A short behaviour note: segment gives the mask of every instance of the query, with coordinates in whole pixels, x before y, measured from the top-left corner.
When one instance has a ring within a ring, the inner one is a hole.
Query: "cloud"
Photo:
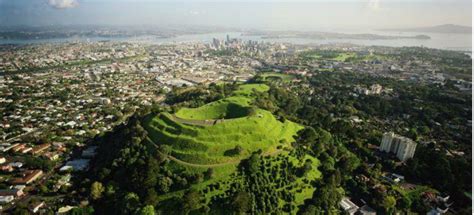
[[[48,0],[48,4],[54,8],[59,9],[65,9],[77,7],[79,4],[77,0]]]

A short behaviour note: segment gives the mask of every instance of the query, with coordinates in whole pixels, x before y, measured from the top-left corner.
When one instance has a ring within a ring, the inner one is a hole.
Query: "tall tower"
[[[386,132],[388,133],[384,133],[382,138],[381,145],[379,148],[380,151],[383,151],[388,153],[392,147],[392,142],[395,135],[393,132]]]
[[[396,152],[397,157],[401,160],[404,161],[413,157],[415,152],[416,146],[417,145],[416,142],[415,142],[410,139],[405,137],[401,137],[402,140],[398,149]]]
[[[213,38],[213,44],[215,49],[219,49],[221,45],[221,43],[219,39],[215,38]]]
[[[409,138],[394,134],[393,132],[386,132],[388,133],[384,133],[379,150],[385,152],[390,153],[394,153],[401,161],[405,161],[411,158],[413,158],[415,151],[417,143],[412,140]]]

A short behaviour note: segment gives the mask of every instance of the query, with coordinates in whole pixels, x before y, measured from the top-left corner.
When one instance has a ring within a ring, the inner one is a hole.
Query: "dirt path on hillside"
[[[236,164],[240,163],[241,159],[230,161],[222,163],[214,164],[199,164],[191,163],[184,161],[181,160],[171,155],[167,155],[167,154],[161,152],[155,142],[148,137],[147,138],[152,144],[160,155],[164,156],[169,159],[183,165],[195,167],[208,168],[212,168],[219,167],[227,165]]]
[[[180,118],[178,117],[174,114],[170,114],[170,118],[174,121],[185,124],[190,125],[207,126],[211,126],[216,124],[219,123],[220,120],[211,119],[207,120],[203,120],[187,119]]]
[[[211,168],[220,167],[233,164],[237,164],[241,162],[242,159],[234,160],[222,163],[212,164],[199,164],[191,163],[178,159],[175,157],[171,155],[167,155],[167,154],[161,152],[155,142],[148,137],[147,138],[152,144],[155,148],[159,154],[171,160],[183,165],[194,167],[207,168]],[[262,155],[265,156],[271,156],[281,153],[279,152],[283,151],[278,149],[270,153],[268,152],[263,153]]]
[[[242,118],[243,117],[224,119],[208,119],[204,120],[190,119],[184,119],[177,116],[175,115],[177,114],[170,114],[171,121],[172,120],[181,123],[189,125],[208,126],[210,126],[222,123],[231,121]],[[243,116],[246,117],[248,116]]]

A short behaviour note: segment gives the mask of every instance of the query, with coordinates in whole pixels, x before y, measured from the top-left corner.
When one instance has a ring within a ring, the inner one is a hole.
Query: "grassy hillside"
[[[270,89],[268,85],[262,84],[243,84],[245,85],[241,85],[234,93],[236,95],[251,97],[252,97],[253,92],[254,90],[258,92],[265,92],[269,90]]]
[[[239,161],[257,150],[261,150],[265,153],[272,153],[279,148],[290,147],[290,143],[294,141],[293,136],[303,127],[288,120],[283,122],[279,121],[268,111],[251,107],[250,106],[254,90],[263,92],[269,89],[268,85],[260,84],[241,85],[235,92],[233,96],[195,108],[182,108],[176,114],[164,113],[145,119],[144,126],[153,142],[169,146],[171,155],[180,160],[191,163],[200,164],[214,164]],[[240,153],[232,153],[237,146],[241,148]]]
[[[289,143],[294,141],[293,135],[303,127],[289,121],[279,122],[270,112],[263,110],[257,110],[256,115],[226,120],[223,122],[208,126],[191,125],[174,121],[172,115],[168,113],[163,113],[156,117],[150,118],[146,120],[145,125],[149,135],[154,142],[167,145],[171,148],[171,154],[176,157],[186,162],[202,164],[212,164],[231,161],[243,158],[247,156],[251,153],[260,149],[265,152],[275,151],[278,146],[289,147]],[[237,155],[227,156],[228,152],[234,149],[237,145],[243,148],[242,152]]]
[[[315,158],[308,155],[302,158],[297,157],[291,145],[297,133],[303,126],[287,120],[279,121],[271,112],[250,106],[255,97],[254,91],[264,92],[269,90],[269,86],[262,84],[246,84],[238,87],[229,97],[195,108],[183,108],[174,113],[161,113],[155,116],[150,116],[143,121],[143,127],[147,130],[149,143],[160,147],[172,162],[166,165],[175,172],[184,172],[191,175],[196,174],[203,174],[213,168],[213,177],[207,180],[192,185],[192,188],[199,191],[207,204],[211,204],[213,210],[228,213],[228,208],[223,208],[219,205],[212,205],[217,199],[225,201],[234,196],[239,189],[244,189],[251,193],[255,193],[255,187],[247,186],[250,184],[263,182],[247,176],[241,166],[243,161],[251,156],[253,152],[261,151],[262,160],[258,163],[266,172],[267,181],[276,180],[257,192],[264,192],[273,193],[274,203],[279,208],[285,208],[292,214],[297,213],[297,206],[303,204],[304,200],[311,198],[315,189],[307,183],[321,177],[321,173],[317,169],[319,161]],[[166,211],[172,211],[179,207],[172,199],[181,198],[187,190],[180,190],[159,196],[159,200],[164,203],[159,206]],[[299,171],[307,160],[311,161],[312,171],[298,177],[294,181],[287,178]],[[277,197],[288,192],[292,193],[290,199],[294,199],[289,202],[288,196],[284,199]],[[273,174],[278,178],[272,178],[271,172],[276,169],[281,169]],[[259,199],[261,194],[256,193],[254,197]]]

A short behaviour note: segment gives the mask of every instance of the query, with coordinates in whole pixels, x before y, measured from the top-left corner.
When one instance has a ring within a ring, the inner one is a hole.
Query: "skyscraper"
[[[215,38],[213,38],[213,44],[215,49],[220,49],[221,45],[221,41],[219,39]]]
[[[413,158],[415,151],[417,143],[410,139],[409,138],[394,134],[393,132],[386,132],[388,133],[384,133],[379,150],[382,151],[389,153],[394,153],[401,161],[405,161],[408,159]]]

